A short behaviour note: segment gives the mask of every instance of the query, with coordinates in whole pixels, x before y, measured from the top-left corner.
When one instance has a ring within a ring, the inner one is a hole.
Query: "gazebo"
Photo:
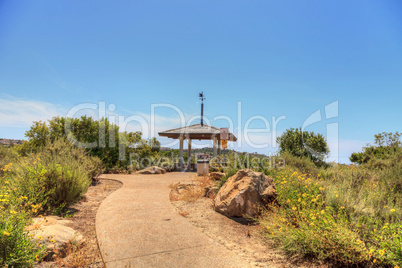
[[[218,152],[220,155],[222,144],[221,133],[220,129],[209,125],[203,124],[203,120],[201,118],[201,123],[164,131],[157,133],[161,136],[180,140],[180,151],[179,160],[180,170],[183,171],[183,143],[186,138],[188,141],[188,161],[187,170],[189,170],[191,163],[191,143],[193,139],[200,140],[213,140],[213,157],[217,156]],[[227,140],[235,142],[237,139],[232,133],[228,133]]]

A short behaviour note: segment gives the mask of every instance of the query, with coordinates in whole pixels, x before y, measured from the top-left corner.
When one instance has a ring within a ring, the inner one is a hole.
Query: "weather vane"
[[[205,99],[203,92],[201,92],[200,94],[199,92],[199,97],[202,102],[201,103],[201,126],[203,126],[203,114],[204,106],[203,102]]]

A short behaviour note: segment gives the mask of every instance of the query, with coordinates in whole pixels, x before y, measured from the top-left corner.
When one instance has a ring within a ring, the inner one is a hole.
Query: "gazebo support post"
[[[179,157],[179,161],[180,171],[183,171],[183,147],[184,137],[181,136],[180,139],[180,144]]]
[[[213,139],[213,157],[216,157],[217,155],[217,139],[215,136]]]
[[[188,141],[188,159],[186,171],[190,171],[191,169],[191,144],[192,140],[190,138]]]
[[[221,155],[222,144],[222,140],[218,140],[218,155]]]

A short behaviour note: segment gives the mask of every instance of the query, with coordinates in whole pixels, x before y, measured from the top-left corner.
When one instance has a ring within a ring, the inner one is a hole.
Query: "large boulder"
[[[255,172],[249,169],[241,169],[234,176],[230,177],[224,185],[220,189],[215,198],[215,210],[229,217],[253,217],[259,214],[261,205],[262,207],[275,200],[277,194],[275,185],[273,179],[260,172]]]
[[[136,174],[165,174],[166,172],[166,170],[160,167],[155,166],[151,166],[151,167],[146,168],[142,170],[136,172]]]

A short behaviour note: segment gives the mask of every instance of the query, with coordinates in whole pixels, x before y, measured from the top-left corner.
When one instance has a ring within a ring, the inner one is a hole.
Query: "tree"
[[[327,143],[324,137],[320,134],[316,134],[313,132],[303,131],[300,129],[290,128],[284,132],[281,136],[276,139],[279,145],[279,152],[287,152],[295,156],[300,157],[307,157],[314,161],[322,160],[330,153],[329,148]]]
[[[142,132],[119,132],[119,127],[111,123],[105,118],[98,120],[83,115],[81,118],[72,118],[56,117],[48,121],[48,124],[44,122],[34,122],[31,128],[25,134],[28,139],[20,148],[20,153],[27,153],[33,151],[37,151],[48,143],[52,143],[57,140],[62,139],[68,140],[73,145],[84,148],[88,151],[90,155],[99,157],[106,168],[111,168],[115,167],[127,169],[130,164],[130,154],[138,154],[145,157],[157,154],[160,148],[160,143],[154,138],[148,141],[141,139]],[[139,144],[141,146],[133,146]]]
[[[402,153],[402,144],[400,138],[402,134],[398,132],[392,133],[383,132],[378,134],[374,135],[375,139],[375,145],[371,145],[369,144],[365,147],[364,147],[362,152],[352,153],[349,158],[351,162],[359,164],[364,164],[369,162],[372,160],[383,160],[391,158],[397,153]]]

